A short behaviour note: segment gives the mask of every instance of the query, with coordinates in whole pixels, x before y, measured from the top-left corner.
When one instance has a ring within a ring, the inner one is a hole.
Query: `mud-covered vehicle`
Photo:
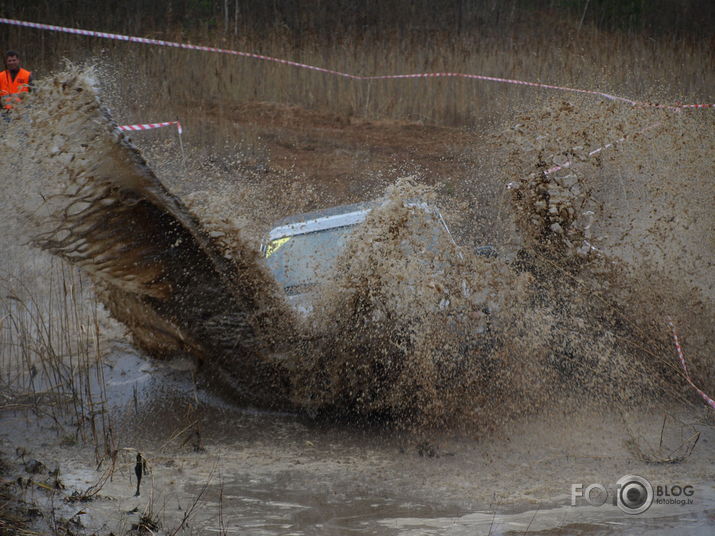
[[[288,300],[295,309],[304,314],[311,313],[311,295],[331,274],[351,235],[373,209],[379,206],[379,201],[368,202],[338,206],[288,217],[278,221],[268,234],[261,246],[261,252],[276,280],[284,289]],[[404,202],[406,208],[426,221],[431,231],[418,239],[421,245],[429,250],[442,238],[454,242],[452,235],[441,213],[437,208],[422,201],[411,200]],[[496,253],[492,246],[477,247],[477,253],[493,257]]]

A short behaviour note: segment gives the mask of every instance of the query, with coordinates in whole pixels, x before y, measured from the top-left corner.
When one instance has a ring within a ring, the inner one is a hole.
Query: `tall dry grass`
[[[126,20],[110,22],[80,9],[75,20],[67,20],[67,14],[35,13],[60,23],[83,21],[86,27],[224,47],[258,53],[352,73],[367,75],[449,71],[481,74],[599,90],[650,101],[713,101],[715,82],[715,55],[707,33],[655,33],[632,28],[620,29],[615,22],[603,25],[605,6],[583,19],[580,10],[561,8],[553,2],[500,3],[473,1],[451,5],[448,15],[441,15],[436,8],[402,10],[404,25],[399,25],[401,9],[390,1],[387,7],[360,5],[354,13],[338,12],[331,17],[327,4],[317,3],[312,9],[258,8],[251,2],[209,2],[203,8],[195,2],[168,2],[169,10],[161,14],[156,7],[144,7]],[[511,111],[535,109],[551,92],[483,81],[452,79],[357,81],[254,59],[101,40],[16,28],[0,28],[9,43],[24,51],[26,64],[41,75],[58,67],[60,58],[105,63],[112,88],[123,98],[114,101],[123,122],[181,119],[190,132],[209,121],[217,141],[230,133],[233,105],[250,101],[270,101],[329,111],[345,116],[416,121],[479,128]],[[649,20],[641,13],[638,20]]]
[[[0,389],[4,395],[0,405],[0,411],[25,410],[33,412],[37,417],[50,419],[65,441],[93,442],[100,457],[112,446],[112,428],[108,411],[97,301],[90,289],[90,282],[75,269],[58,260],[53,260],[43,278],[45,285],[41,287],[25,282],[21,276],[3,274],[0,278]]]

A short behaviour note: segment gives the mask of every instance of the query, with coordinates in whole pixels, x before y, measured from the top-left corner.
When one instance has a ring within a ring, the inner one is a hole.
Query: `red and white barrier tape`
[[[463,78],[562,91],[593,95],[638,106],[675,110],[692,109],[715,108],[715,104],[686,104],[666,105],[654,103],[642,102],[598,91],[567,87],[520,80],[464,73],[450,72],[363,76],[268,56],[252,53],[227,49],[160,40],[58,26],[4,18],[0,18],[0,23],[23,27],[108,39],[144,44],[226,54],[272,62],[315,71],[355,80],[377,80],[400,79],[433,78]]]
[[[613,147],[617,144],[621,143],[632,137],[646,132],[660,126],[661,122],[656,122],[634,133],[625,135],[617,140],[606,144],[593,150],[588,153],[588,157],[592,157],[600,153],[605,150]],[[571,161],[567,161],[566,163],[554,166],[544,171],[544,175],[549,175],[558,171],[569,168],[574,163]]]
[[[608,143],[589,152],[587,156],[591,157],[595,156],[605,150],[613,147],[618,144],[623,142],[639,134],[641,134],[660,126],[660,121],[647,126],[640,130],[631,134],[627,134],[617,140]],[[572,160],[564,163],[556,165],[542,172],[545,175],[549,175],[561,170],[570,168],[573,164]],[[506,189],[518,189],[518,183],[513,181],[507,184]],[[527,178],[533,178],[539,175],[538,173],[534,173]]]
[[[687,367],[683,351],[679,341],[675,326],[670,320],[667,324],[671,327],[673,339],[680,363],[687,381],[700,395],[711,408],[715,410],[715,401],[704,392],[696,386],[690,377]]]
[[[179,136],[183,133],[181,125],[179,121],[172,121],[170,122],[153,123],[143,124],[125,125],[117,127],[122,131],[137,131],[148,130],[176,125]]]

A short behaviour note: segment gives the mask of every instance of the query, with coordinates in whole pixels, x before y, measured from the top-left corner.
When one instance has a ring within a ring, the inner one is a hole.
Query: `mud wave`
[[[273,407],[287,404],[286,380],[281,368],[268,356],[273,328],[291,316],[273,281],[251,248],[235,249],[230,256],[174,195],[161,184],[127,136],[118,130],[108,111],[100,105],[92,72],[71,69],[40,84],[35,92],[12,112],[12,120],[2,138],[7,152],[16,160],[13,173],[6,177],[6,209],[17,219],[17,237],[85,269],[95,282],[98,294],[114,316],[128,327],[137,345],[158,358],[187,353],[203,363],[207,374],[228,384],[236,397]]]
[[[206,375],[228,386],[243,402],[384,420],[409,429],[473,425],[487,429],[571,394],[616,406],[640,404],[651,398],[693,401],[674,359],[665,317],[688,322],[694,380],[710,391],[715,385],[712,363],[715,342],[708,327],[715,318],[708,290],[658,270],[658,265],[603,252],[603,223],[593,223],[592,216],[604,216],[602,205],[611,191],[600,167],[587,157],[599,137],[583,130],[583,125],[611,112],[604,137],[641,125],[633,116],[625,119],[607,106],[580,118],[575,107],[558,103],[506,133],[504,142],[510,161],[513,216],[520,246],[516,254],[487,259],[455,244],[446,234],[433,235],[437,222],[406,200],[428,200],[434,194],[407,179],[391,187],[352,239],[318,297],[312,317],[302,322],[290,309],[253,246],[234,226],[212,234],[157,178],[99,102],[90,73],[70,70],[39,86],[25,105],[18,108],[1,141],[21,171],[6,178],[9,208],[21,234],[35,245],[86,269],[96,283],[101,298],[115,317],[128,327],[138,345],[159,358],[186,352],[202,361]],[[545,174],[544,170],[566,158],[575,163],[562,172]],[[611,232],[629,233],[623,215]]]

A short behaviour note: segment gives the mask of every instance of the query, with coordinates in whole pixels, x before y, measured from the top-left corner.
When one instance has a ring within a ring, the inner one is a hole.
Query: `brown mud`
[[[162,512],[165,526],[178,526],[194,497],[203,505],[201,531],[220,531],[223,506],[233,527],[270,534],[360,531],[379,535],[404,531],[448,533],[456,526],[493,533],[485,518],[469,518],[470,511],[497,512],[489,505],[509,503],[508,513],[523,513],[532,500],[551,510],[543,531],[571,525],[560,518],[572,482],[614,482],[625,473],[645,474],[658,482],[693,481],[701,494],[695,523],[706,523],[712,504],[712,419],[678,368],[667,320],[680,328],[694,383],[713,392],[713,242],[712,130],[712,117],[625,110],[611,103],[549,103],[538,113],[518,116],[476,132],[397,122],[373,122],[264,104],[236,108],[221,120],[238,121],[240,143],[207,156],[205,147],[187,145],[188,160],[155,132],[140,143],[148,165],[126,139],[117,135],[84,76],[70,71],[40,93],[23,120],[12,123],[2,140],[21,172],[7,178],[3,211],[13,216],[7,242],[30,242],[87,269],[111,315],[126,325],[136,345],[157,357],[191,356],[201,362],[197,375],[238,394],[239,406],[226,405],[195,386],[185,372],[175,389],[162,390],[175,372],[155,372],[149,392],[139,395],[142,379],[113,378],[114,422],[103,451],[97,444],[93,455],[125,477],[104,481],[101,495],[120,499],[131,512],[130,495],[123,490],[132,473],[131,455],[139,449],[162,471],[150,488],[162,498],[141,499],[142,511]],[[302,320],[289,310],[255,251],[271,222],[292,212],[375,198],[384,200],[354,236],[321,293],[313,316]],[[47,433],[64,433],[57,420],[24,430],[22,413],[4,412],[4,451],[26,444],[67,467],[69,488],[78,489],[100,478],[87,447],[59,448]],[[422,247],[430,226],[403,202],[418,197],[438,205],[455,232],[456,243],[442,237],[433,248]],[[131,522],[110,519],[117,506],[94,500],[92,530],[129,530]],[[24,389],[35,388],[32,360],[16,361],[2,357]],[[149,366],[140,358],[124,370],[116,354],[103,365],[130,377]],[[302,411],[319,419],[243,410],[248,405]],[[489,260],[472,253],[474,244],[495,243],[501,256]],[[6,258],[2,268],[14,274],[28,253]],[[625,136],[628,141],[592,158],[589,151]],[[101,313],[105,339],[117,338],[117,325]],[[216,487],[215,471],[242,475]],[[677,510],[655,510],[653,516],[674,515],[675,525],[683,522]],[[598,533],[602,521],[592,518],[583,533]],[[545,174],[553,165],[567,162],[568,170]],[[338,520],[363,515],[366,526]],[[41,275],[32,290],[43,292]]]
[[[247,410],[221,401],[200,389],[196,399],[189,374],[167,364],[147,361],[126,348],[116,347],[106,362],[107,397],[112,407],[118,451],[98,465],[96,449],[74,439],[71,424],[61,430],[51,421],[4,410],[2,448],[8,470],[2,483],[12,496],[27,502],[18,519],[27,519],[27,526],[68,523],[74,534],[122,534],[151,519],[155,533],[208,534],[216,532],[262,534],[520,534],[528,528],[551,534],[619,534],[623,528],[645,534],[707,533],[712,527],[713,500],[711,451],[715,435],[702,414],[669,406],[646,408],[636,414],[614,411],[594,412],[586,399],[563,400],[561,405],[484,437],[471,434],[433,434],[426,441],[379,426],[359,428],[349,424],[325,424],[293,415]],[[694,504],[683,506],[654,505],[644,516],[628,516],[612,505],[570,507],[571,484],[611,484],[625,474],[645,475],[655,485],[694,485]],[[699,443],[683,463],[652,464],[637,456],[628,443],[635,440],[642,447],[676,452],[693,430],[701,434]],[[136,497],[135,453],[140,452],[150,465]],[[46,467],[34,475],[25,469],[34,458]],[[37,512],[36,518],[25,518],[27,510]],[[82,501],[77,498],[96,492],[92,498]]]

